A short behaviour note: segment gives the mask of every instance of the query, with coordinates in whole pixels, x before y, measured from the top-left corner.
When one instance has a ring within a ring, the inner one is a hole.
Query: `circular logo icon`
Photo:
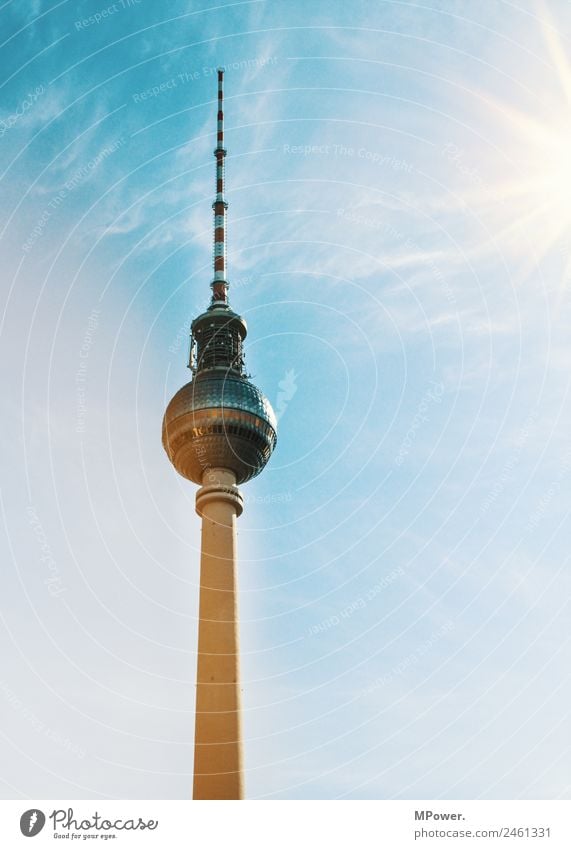
[[[44,813],[38,809],[31,809],[22,814],[20,821],[20,828],[23,835],[29,837],[37,836],[44,827],[46,818]]]

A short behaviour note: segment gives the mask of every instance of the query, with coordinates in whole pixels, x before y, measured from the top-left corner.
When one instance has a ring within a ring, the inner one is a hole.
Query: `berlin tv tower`
[[[259,474],[266,465],[276,444],[277,423],[271,405],[262,393],[249,381],[245,371],[243,344],[247,332],[246,321],[229,307],[225,240],[227,203],[224,196],[224,172],[223,69],[218,69],[218,100],[216,160],[216,194],[214,204],[214,273],[210,306],[191,323],[190,367],[193,378],[175,394],[165,410],[162,433],[163,445],[171,463],[183,477],[200,485],[196,498],[196,510],[202,520],[198,652],[193,799],[244,799],[237,592],[236,519],[243,512],[243,498],[237,486]]]

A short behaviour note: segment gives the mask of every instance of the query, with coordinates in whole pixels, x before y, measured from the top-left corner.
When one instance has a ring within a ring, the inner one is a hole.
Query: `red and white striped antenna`
[[[214,214],[214,277],[211,285],[213,292],[211,301],[227,303],[228,299],[228,283],[226,279],[226,212],[228,205],[224,197],[224,163],[226,152],[224,145],[223,85],[224,68],[218,68],[218,101],[217,124],[217,143],[214,153],[216,160],[216,196],[213,204]]]

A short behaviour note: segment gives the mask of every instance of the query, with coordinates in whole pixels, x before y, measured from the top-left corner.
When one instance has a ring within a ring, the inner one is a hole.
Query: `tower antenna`
[[[226,153],[224,145],[223,79],[225,70],[219,67],[217,71],[218,80],[217,144],[214,153],[216,160],[216,196],[213,204],[214,216],[214,277],[211,285],[212,289],[212,301],[227,303],[228,299],[228,283],[226,279],[226,212],[228,205],[224,196],[224,164]]]

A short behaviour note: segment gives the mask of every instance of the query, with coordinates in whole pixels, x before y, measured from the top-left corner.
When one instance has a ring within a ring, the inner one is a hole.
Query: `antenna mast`
[[[213,204],[214,216],[214,276],[211,286],[213,291],[212,296],[212,302],[228,303],[228,283],[226,279],[226,212],[228,205],[224,197],[224,163],[226,152],[224,145],[223,83],[224,70],[220,67],[217,72],[218,76],[217,146],[214,151],[216,159],[216,196]]]

